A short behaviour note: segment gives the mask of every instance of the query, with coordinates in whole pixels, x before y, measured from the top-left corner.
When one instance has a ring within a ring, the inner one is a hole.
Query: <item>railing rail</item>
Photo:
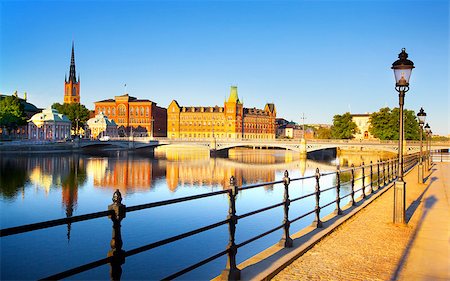
[[[107,211],[99,212],[8,228],[0,230],[0,237],[8,236],[41,229],[99,218],[107,216],[113,221],[113,232],[111,242],[111,248],[108,253],[108,257],[84,264],[44,278],[53,280],[66,278],[85,271],[107,264],[111,267],[110,274],[111,280],[119,280],[122,272],[121,267],[126,258],[218,227],[228,224],[229,234],[229,242],[226,249],[168,276],[163,280],[170,280],[185,274],[222,256],[227,255],[227,262],[221,276],[226,280],[240,280],[240,271],[237,267],[236,260],[238,249],[278,230],[283,229],[283,233],[278,245],[282,247],[292,247],[292,240],[290,236],[290,227],[292,223],[314,214],[312,225],[318,228],[322,227],[321,210],[334,204],[336,209],[332,212],[336,215],[342,215],[341,200],[350,196],[348,207],[356,205],[367,198],[371,193],[376,192],[386,186],[397,178],[398,164],[398,158],[367,164],[363,163],[358,167],[352,166],[342,171],[338,165],[335,172],[320,173],[317,167],[315,175],[291,179],[287,170],[282,180],[237,187],[234,177],[231,177],[229,189],[196,195],[127,207],[122,204],[122,198],[118,189],[113,193],[113,204],[109,205]],[[229,207],[227,219],[209,225],[198,228],[126,251],[122,249],[121,222],[125,217],[126,213],[141,210],[170,205],[188,201],[196,200],[224,194],[228,194]],[[242,214],[236,216],[236,197],[238,193],[263,186],[280,184],[284,184],[284,198],[281,202]],[[235,240],[236,227],[239,220],[282,206],[284,210],[284,216],[282,224],[257,235],[237,244]],[[315,179],[315,191],[292,199],[289,195],[289,187],[292,182],[309,179]],[[293,203],[312,196],[315,196],[315,208],[292,219],[290,217],[289,206]],[[404,171],[408,171],[415,166],[418,161],[418,154],[404,156],[403,167]],[[321,177],[336,175],[336,184],[326,187],[321,187]],[[320,194],[336,190],[336,199],[331,201],[322,202]],[[350,192],[346,194],[341,194],[341,188],[346,185],[350,187]],[[343,174],[350,174],[350,180],[345,182],[341,181]],[[361,176],[356,178],[354,173],[361,169]],[[355,194],[359,192],[362,194],[356,201]],[[355,182],[360,182],[360,188],[355,188]]]

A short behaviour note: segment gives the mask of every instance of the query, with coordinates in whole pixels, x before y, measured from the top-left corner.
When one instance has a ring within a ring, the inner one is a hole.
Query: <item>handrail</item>
[[[367,195],[386,186],[397,179],[398,159],[390,159],[385,161],[367,164],[362,163],[359,167],[352,166],[341,171],[338,165],[336,172],[320,173],[317,167],[315,175],[291,179],[287,171],[285,171],[283,180],[261,183],[238,187],[232,175],[229,189],[173,199],[160,201],[127,207],[121,203],[122,199],[119,189],[115,191],[113,197],[113,204],[109,205],[107,211],[93,213],[13,227],[0,230],[0,237],[12,235],[65,224],[84,221],[107,216],[113,221],[113,233],[111,243],[111,249],[108,253],[108,257],[91,262],[50,276],[44,279],[62,279],[107,264],[111,266],[111,278],[115,280],[120,278],[122,270],[121,266],[126,258],[215,228],[227,224],[229,229],[229,242],[226,249],[168,276],[163,280],[171,280],[208,263],[222,256],[227,255],[227,265],[222,275],[228,279],[239,279],[240,271],[236,265],[236,257],[238,249],[278,230],[284,229],[280,245],[286,247],[292,247],[292,241],[289,234],[290,225],[310,215],[315,214],[313,225],[319,228],[323,226],[320,217],[321,209],[336,204],[335,215],[341,215],[340,202],[343,198],[351,197],[349,202],[351,206],[356,205],[355,192],[361,192],[360,201],[365,200]],[[229,203],[229,209],[227,219],[176,235],[126,251],[122,249],[121,227],[120,223],[126,213],[141,210],[180,203],[228,193]],[[284,201],[236,216],[236,206],[235,202],[237,194],[247,190],[270,185],[284,184]],[[284,205],[284,219],[282,224],[237,244],[235,242],[235,232],[238,221],[256,214],[276,208]],[[310,179],[315,178],[316,186],[315,191],[289,200],[289,186],[291,182]],[[311,196],[315,196],[316,202],[316,208],[293,219],[289,219],[289,205]],[[417,154],[404,156],[403,167],[406,172],[416,165],[418,159]],[[320,184],[320,178],[335,174],[337,178],[337,184],[322,188]],[[325,204],[320,199],[321,193],[334,189],[337,191],[336,199]],[[340,173],[350,173],[351,179],[346,182],[341,182]],[[340,188],[345,185],[350,186],[350,192],[345,195],[340,194]],[[362,175],[356,178],[354,173],[361,169]],[[361,187],[355,189],[355,181],[361,182]],[[369,169],[371,173],[366,173]]]
[[[19,226],[2,229],[0,231],[0,237],[8,236],[41,229],[62,225],[64,224],[78,222],[108,216],[114,212],[107,210],[109,211],[105,211],[76,216],[58,219],[47,221],[30,224]]]

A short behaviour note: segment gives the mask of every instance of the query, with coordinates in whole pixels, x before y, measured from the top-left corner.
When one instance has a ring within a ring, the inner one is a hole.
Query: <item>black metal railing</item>
[[[45,280],[53,280],[66,278],[106,264],[110,264],[110,279],[115,280],[121,280],[122,267],[126,258],[218,227],[227,224],[229,231],[229,239],[226,249],[166,277],[162,280],[170,280],[176,278],[223,256],[227,256],[226,266],[221,275],[223,280],[240,280],[240,273],[236,260],[238,249],[278,230],[282,229],[283,233],[278,245],[288,248],[293,246],[293,241],[290,235],[290,225],[314,213],[313,226],[319,228],[324,227],[321,218],[326,215],[320,211],[325,208],[335,204],[334,215],[343,215],[341,203],[343,199],[350,197],[347,208],[358,204],[396,179],[398,170],[398,159],[390,159],[385,161],[379,161],[357,167],[353,166],[342,171],[338,165],[335,172],[321,173],[318,168],[313,176],[290,179],[288,171],[284,171],[284,176],[282,180],[237,187],[234,176],[230,178],[229,189],[197,195],[127,207],[122,202],[122,197],[118,189],[113,193],[113,204],[109,205],[107,211],[100,212],[8,228],[0,230],[0,237],[8,236],[31,231],[108,216],[111,220],[113,230],[110,244],[111,248],[108,252],[107,257],[43,278]],[[227,219],[192,230],[148,244],[129,250],[122,250],[123,243],[121,235],[121,221],[125,218],[127,213],[147,209],[210,197],[228,194],[229,209]],[[236,197],[239,192],[275,184],[284,184],[284,197],[282,202],[243,214],[236,215]],[[235,237],[236,227],[239,220],[273,209],[279,207],[283,207],[284,215],[281,224],[260,234],[236,245]],[[289,195],[289,188],[291,183],[297,181],[303,181],[308,179],[315,179],[315,191],[308,194],[291,199]],[[310,197],[315,197],[315,208],[291,219],[289,208],[292,203],[303,200]],[[411,170],[418,161],[418,154],[404,156],[404,172]],[[328,187],[321,187],[321,177],[336,176],[336,185]],[[328,202],[321,202],[321,193],[336,190],[335,200]],[[344,185],[350,187],[350,192],[341,195],[341,189]],[[341,182],[344,174],[351,177],[348,181]],[[357,178],[355,173],[361,169],[361,176]],[[355,182],[360,182],[360,188],[356,187]],[[361,194],[360,198],[355,198],[355,194]]]

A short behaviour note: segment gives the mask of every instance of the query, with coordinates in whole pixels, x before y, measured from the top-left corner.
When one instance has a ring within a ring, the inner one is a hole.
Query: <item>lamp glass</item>
[[[397,86],[405,86],[409,85],[410,75],[411,77],[412,68],[405,68],[401,67],[403,68],[394,68],[394,74]]]

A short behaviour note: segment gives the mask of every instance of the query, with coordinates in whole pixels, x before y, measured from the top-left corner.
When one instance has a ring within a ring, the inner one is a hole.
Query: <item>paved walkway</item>
[[[393,187],[388,191],[337,229],[273,278],[273,280],[450,280],[449,226],[450,222],[450,192],[449,185],[450,163],[437,163],[434,167],[425,184],[417,184],[417,168],[405,177],[407,185],[407,208],[408,225],[400,226],[392,224],[393,196]]]

